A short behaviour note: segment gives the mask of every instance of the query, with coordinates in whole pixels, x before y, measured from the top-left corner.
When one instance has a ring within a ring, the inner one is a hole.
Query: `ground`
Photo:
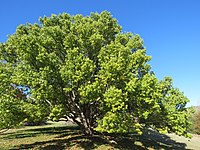
[[[99,134],[89,138],[84,136],[80,131],[77,126],[71,123],[60,122],[56,123],[51,122],[49,124],[41,126],[30,126],[22,127],[15,129],[11,129],[0,133],[0,150],[6,150],[10,149],[15,150],[21,149],[42,150],[59,150],[72,149],[70,150],[89,149],[107,150],[116,149],[147,149],[151,150],[154,149],[194,149],[196,150],[200,149],[200,135],[193,135],[193,139],[188,139],[174,134],[170,134],[166,135],[160,134],[151,130],[144,132],[143,136],[132,135],[128,135],[124,136],[120,135],[111,135]]]

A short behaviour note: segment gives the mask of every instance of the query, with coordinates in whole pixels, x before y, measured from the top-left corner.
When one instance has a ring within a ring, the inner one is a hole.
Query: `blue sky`
[[[100,12],[104,10],[110,11],[114,17],[118,20],[119,24],[123,27],[123,31],[125,31],[139,34],[144,40],[144,44],[147,49],[147,54],[152,56],[151,65],[153,70],[158,78],[161,79],[166,76],[171,76],[174,81],[174,86],[179,88],[191,101],[189,105],[200,105],[200,26],[200,0],[129,0],[62,0],[34,0],[30,1],[26,0],[2,0],[0,3],[1,8],[0,11],[0,42],[5,42],[7,39],[7,35],[14,33],[17,26],[21,24],[38,22],[38,17],[49,16],[52,14],[58,14],[64,12],[68,13],[72,15],[79,14],[88,15],[92,12]]]

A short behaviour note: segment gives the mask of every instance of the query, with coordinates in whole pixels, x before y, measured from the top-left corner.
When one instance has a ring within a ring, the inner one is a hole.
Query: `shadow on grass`
[[[186,149],[186,145],[187,146],[185,143],[177,142],[167,135],[163,134],[159,134],[158,132],[151,130],[145,130],[147,131],[143,131],[143,135],[139,137],[139,140],[142,141],[143,145],[146,147],[151,147],[155,149],[161,149],[159,148],[166,149],[177,149],[175,150],[179,149],[181,150]]]
[[[15,133],[9,134],[9,132],[6,136],[2,137],[6,140],[9,140],[19,138],[32,137],[36,137],[41,134],[45,135],[46,136],[51,135],[55,135],[55,137],[46,141],[41,141],[35,142],[31,144],[22,144],[17,146],[16,145],[14,149],[35,149],[48,150],[52,150],[56,149],[57,150],[68,149],[72,147],[79,149],[81,148],[86,150],[98,148],[98,147],[102,146],[102,149],[110,148],[115,149],[125,149],[129,150],[136,149],[150,149],[148,148],[155,149],[186,149],[186,144],[177,142],[173,140],[168,136],[167,135],[159,134],[155,131],[149,130],[144,131],[143,135],[140,136],[136,135],[111,135],[107,134],[103,135],[97,134],[92,137],[87,137],[82,134],[77,126],[67,126],[65,127],[42,127],[40,128],[23,130]]]
[[[71,134],[80,132],[79,127],[77,126],[64,126],[60,127],[45,127],[29,129],[20,130],[15,132],[9,133],[4,133],[0,135],[4,135],[5,136],[1,139],[7,140],[12,139],[22,138],[31,137],[35,137],[42,134],[46,134],[47,136],[50,135],[54,135],[56,134],[61,135],[65,133],[65,132],[69,134],[71,133]]]

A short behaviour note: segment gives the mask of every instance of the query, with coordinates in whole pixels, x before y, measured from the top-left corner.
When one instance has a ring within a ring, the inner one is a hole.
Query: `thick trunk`
[[[79,117],[79,119],[72,117],[71,117],[74,122],[78,125],[83,133],[84,134],[87,136],[92,136],[93,135],[93,131],[91,125],[90,125],[87,123],[85,118]]]
[[[86,116],[82,113],[80,114],[81,128],[84,134],[88,136],[92,136],[93,133],[92,130],[90,122],[87,120]]]
[[[93,134],[93,128],[92,130],[93,125],[91,124],[93,124],[90,117],[91,115],[89,111],[89,108],[86,109],[86,111],[84,110],[83,109],[80,105],[77,104],[75,98],[76,100],[76,95],[74,91],[72,91],[69,95],[70,99],[68,100],[72,100],[70,102],[72,114],[71,118],[76,122],[81,129],[83,133],[87,136],[92,136]]]
[[[83,133],[87,136],[92,136],[93,135],[93,131],[92,128],[87,125],[83,125],[81,129]]]

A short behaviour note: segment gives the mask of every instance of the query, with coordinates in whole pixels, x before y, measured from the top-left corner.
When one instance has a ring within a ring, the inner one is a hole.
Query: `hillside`
[[[196,112],[200,111],[200,106],[194,106],[194,108]]]

